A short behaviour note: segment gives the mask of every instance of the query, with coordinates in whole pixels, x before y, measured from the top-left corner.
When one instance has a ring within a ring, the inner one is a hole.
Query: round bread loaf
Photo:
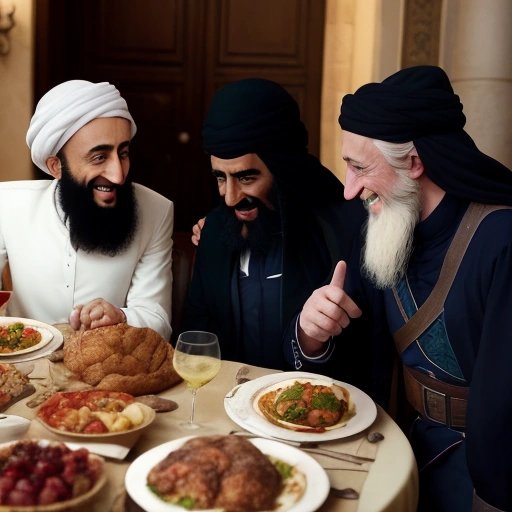
[[[82,381],[99,389],[121,391],[137,396],[152,393],[157,393],[171,387],[181,381],[181,377],[175,372],[172,361],[174,349],[171,344],[150,328],[138,328],[123,323],[115,325],[97,328],[80,333],[76,332],[67,339],[64,346],[64,365]]]

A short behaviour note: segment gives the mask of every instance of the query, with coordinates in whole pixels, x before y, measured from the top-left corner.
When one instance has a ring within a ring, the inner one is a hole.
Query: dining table
[[[3,414],[20,416],[31,421],[29,427],[19,438],[69,442],[71,447],[84,446],[104,457],[108,482],[90,502],[75,509],[78,512],[115,511],[138,512],[142,510],[125,486],[125,476],[129,467],[140,456],[155,447],[186,436],[221,435],[239,435],[250,434],[240,423],[235,421],[226,413],[225,400],[240,381],[240,375],[245,382],[277,373],[277,370],[248,365],[223,359],[220,372],[214,379],[198,390],[196,402],[195,420],[200,426],[192,431],[184,425],[190,416],[192,395],[184,382],[162,392],[158,395],[176,402],[178,408],[169,412],[158,412],[153,422],[143,430],[118,438],[108,438],[106,443],[89,443],[89,439],[64,436],[48,430],[36,419],[37,407],[29,407],[33,398],[53,385],[57,375],[62,376],[57,389],[66,390],[66,381],[74,383],[63,363],[42,358],[30,362],[29,379],[36,389],[35,394],[13,404]],[[410,445],[404,433],[383,408],[377,405],[375,420],[364,430],[355,434],[320,443],[320,447],[355,455],[364,456],[370,460],[362,464],[342,461],[304,449],[307,454],[315,459],[326,472],[331,487],[352,491],[339,498],[332,490],[318,510],[322,512],[412,512],[416,510],[418,495],[418,476],[416,462]],[[372,436],[377,438],[377,442],[370,442]]]

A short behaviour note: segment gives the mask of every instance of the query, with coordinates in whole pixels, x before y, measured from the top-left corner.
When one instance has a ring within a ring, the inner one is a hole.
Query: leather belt
[[[409,402],[413,408],[423,416],[434,421],[445,424],[449,427],[464,428],[466,423],[467,398],[469,393],[469,387],[453,385],[441,381],[417,370],[404,366],[404,378],[406,395]]]

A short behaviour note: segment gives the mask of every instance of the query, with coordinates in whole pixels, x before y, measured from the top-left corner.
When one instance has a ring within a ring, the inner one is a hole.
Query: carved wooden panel
[[[438,65],[439,61],[439,53],[440,31],[442,0],[406,0],[405,5],[404,30],[403,35],[402,60],[402,67],[408,67],[418,65]]]
[[[305,51],[307,40],[307,3],[293,0],[281,0],[277,10],[275,0],[260,0],[256,3],[252,0],[221,0],[219,12],[219,44],[217,58],[217,66],[244,65],[285,66],[304,66],[305,60]],[[264,20],[263,24],[254,20]]]
[[[273,80],[284,86],[298,101],[303,119],[310,133],[310,150],[318,155],[319,147],[320,111],[323,41],[319,36],[324,30],[325,0],[209,0],[208,5],[208,45],[206,53],[206,64],[207,68],[205,98],[208,104],[215,90],[227,83],[240,78],[259,77]]]

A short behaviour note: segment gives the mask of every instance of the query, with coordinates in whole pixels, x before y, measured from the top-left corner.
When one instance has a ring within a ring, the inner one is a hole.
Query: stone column
[[[440,64],[448,73],[455,91],[460,96],[467,119],[466,130],[481,150],[512,169],[512,0],[445,0],[442,19],[440,58]]]

